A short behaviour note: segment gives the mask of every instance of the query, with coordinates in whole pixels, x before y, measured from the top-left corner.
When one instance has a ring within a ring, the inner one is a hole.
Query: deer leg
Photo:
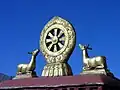
[[[105,67],[104,64],[101,64],[101,67],[104,68]]]
[[[104,65],[102,64],[98,66],[96,66],[96,69],[100,69],[104,68]]]
[[[86,64],[84,62],[83,70],[85,70],[83,71],[88,70],[88,64]]]
[[[86,67],[83,67],[83,71],[87,70],[86,69]]]
[[[20,72],[20,69],[19,66],[17,72]]]
[[[17,74],[21,74],[22,73],[21,70],[22,72],[22,67],[18,67]]]
[[[90,68],[86,66],[83,67],[84,72],[85,70],[89,70]]]

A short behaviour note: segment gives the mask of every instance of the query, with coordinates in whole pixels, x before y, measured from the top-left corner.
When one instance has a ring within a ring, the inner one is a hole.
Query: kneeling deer
[[[103,69],[107,68],[106,61],[106,57],[104,56],[98,56],[90,58],[88,55],[87,49],[93,50],[91,49],[93,48],[89,48],[89,45],[83,45],[79,44],[79,46],[82,51],[83,57],[83,61],[84,65],[83,70],[95,69],[100,68],[102,69],[105,68]]]
[[[29,64],[20,64],[18,65],[18,69],[17,74],[23,74],[31,72],[35,70],[36,64],[36,56],[38,55],[39,51],[39,49],[37,49],[35,50],[33,52],[29,52],[29,54],[32,54],[32,56]]]

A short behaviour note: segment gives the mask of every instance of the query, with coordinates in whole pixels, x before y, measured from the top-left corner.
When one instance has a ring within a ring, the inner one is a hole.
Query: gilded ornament
[[[40,47],[41,51],[45,57],[47,62],[47,64],[48,64],[52,65],[50,66],[51,68],[53,64],[54,66],[54,70],[52,70],[53,71],[55,71],[51,74],[47,76],[53,76],[67,75],[67,71],[65,75],[65,73],[60,74],[62,73],[59,73],[59,68],[60,70],[60,72],[62,72],[61,69],[63,70],[64,69],[63,67],[59,67],[59,64],[56,63],[58,63],[62,64],[63,63],[67,63],[68,59],[70,56],[75,46],[75,44],[76,38],[74,29],[71,24],[67,21],[63,19],[60,17],[57,16],[55,17],[48,22],[43,29],[41,33],[40,40]],[[50,68],[47,69],[50,74],[51,72],[51,70]],[[45,74],[46,73],[42,74],[42,76],[46,76]],[[48,65],[44,66],[47,67],[47,66]],[[43,72],[45,72],[44,69]],[[71,74],[72,76],[72,73]]]
[[[83,70],[87,70],[96,69],[107,69],[106,58],[105,56],[101,56],[91,57],[91,59],[88,55],[87,49],[92,50],[92,48],[89,48],[89,45],[85,45],[79,44],[79,46],[82,51],[83,57],[83,61],[84,65]]]

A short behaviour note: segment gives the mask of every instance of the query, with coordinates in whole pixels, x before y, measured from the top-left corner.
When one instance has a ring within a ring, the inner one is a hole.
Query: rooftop
[[[120,80],[116,78],[113,78],[109,76],[103,75],[78,75],[74,76],[67,76],[51,77],[46,77],[32,78],[18,79],[12,80],[8,80],[0,83],[0,89],[9,89],[7,88],[11,89],[16,88],[16,89],[20,88],[18,89],[23,88],[33,88],[38,87],[36,88],[52,87],[58,87],[73,86],[91,85],[107,85],[118,87],[116,86],[120,87]]]

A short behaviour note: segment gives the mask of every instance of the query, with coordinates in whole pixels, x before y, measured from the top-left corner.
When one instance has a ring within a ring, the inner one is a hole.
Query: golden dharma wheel
[[[75,33],[74,29],[71,24],[67,21],[57,16],[55,17],[47,23],[41,33],[40,40],[40,48],[48,63],[59,62],[63,62],[69,57],[73,50],[75,45]]]

